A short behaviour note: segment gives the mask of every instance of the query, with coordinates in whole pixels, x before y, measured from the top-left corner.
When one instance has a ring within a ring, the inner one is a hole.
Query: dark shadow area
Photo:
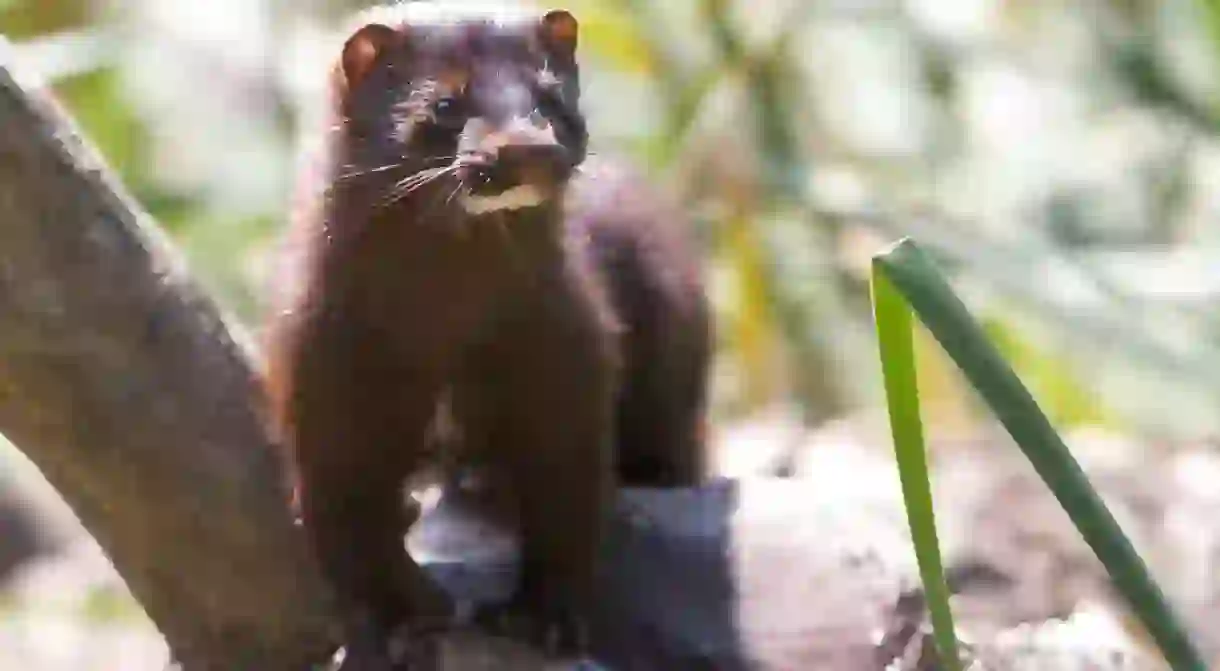
[[[598,661],[612,671],[654,671],[746,670],[735,621],[735,594],[730,557],[730,520],[736,506],[737,486],[732,481],[718,480],[698,488],[678,490],[631,489],[623,492],[610,525],[600,585],[600,605],[593,624],[593,649]],[[468,560],[455,556],[422,562],[434,578],[461,604],[496,602],[506,597],[516,573],[512,556],[501,555],[497,558]],[[454,524],[456,536],[480,532],[442,513],[422,519],[421,524]]]
[[[13,576],[16,570],[26,563],[40,556],[53,552],[56,548],[56,544],[46,531],[29,503],[16,494],[6,489],[8,484],[0,477],[0,585],[6,584]]]

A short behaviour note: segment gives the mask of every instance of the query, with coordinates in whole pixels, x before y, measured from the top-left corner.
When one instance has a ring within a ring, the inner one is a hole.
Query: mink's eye
[[[444,96],[437,99],[433,106],[435,122],[438,126],[448,129],[461,129],[466,120],[461,99],[453,96]]]

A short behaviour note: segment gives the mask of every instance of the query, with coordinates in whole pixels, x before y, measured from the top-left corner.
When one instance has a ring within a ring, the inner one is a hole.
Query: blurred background
[[[881,452],[888,449],[867,282],[870,255],[902,236],[913,235],[932,253],[1059,427],[1134,444],[1141,454],[1207,444],[1220,425],[1220,150],[1220,2],[1190,0],[564,0],[581,21],[586,110],[597,153],[627,157],[676,191],[694,217],[707,256],[719,323],[713,410],[725,474],[798,472],[812,436],[870,435]],[[340,17],[369,3],[321,0],[0,0],[0,31],[11,41],[18,66],[46,80],[138,199],[172,235],[218,301],[253,327],[259,318],[269,249],[284,218],[294,162],[297,106],[314,95],[324,36]],[[155,669],[164,651],[102,558],[15,449],[0,449],[0,493],[14,512],[0,514],[0,668],[33,669]],[[994,432],[990,419],[930,339],[919,334],[921,375],[929,431],[938,445],[960,444]],[[45,558],[8,571],[31,551]]]

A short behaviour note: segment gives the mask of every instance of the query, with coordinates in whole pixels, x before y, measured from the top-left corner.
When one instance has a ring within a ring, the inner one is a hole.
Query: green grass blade
[[[1112,581],[1130,605],[1175,671],[1205,671],[1205,664],[1142,561],[1037,403],[992,345],[927,255],[907,238],[874,258],[874,272],[887,278],[962,371],[1014,439],[1110,575]]]
[[[910,311],[903,298],[875,264],[872,275],[873,304],[889,415],[906,511],[938,649],[943,666],[949,671],[961,669],[956,636],[949,604],[949,593],[944,576],[936,529],[921,421]]]

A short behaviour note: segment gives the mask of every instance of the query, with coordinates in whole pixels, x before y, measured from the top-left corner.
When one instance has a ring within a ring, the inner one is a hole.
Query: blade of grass
[[[999,354],[930,259],[911,239],[904,239],[873,258],[874,274],[888,279],[961,370],[1013,438],[1068,515],[1175,671],[1205,671],[1205,664],[1144,563],[1034,399]]]
[[[910,310],[902,297],[875,264],[872,275],[873,303],[885,389],[904,502],[940,658],[947,671],[959,671],[961,667],[955,630],[949,605],[949,592],[944,576],[936,529],[921,421]]]

